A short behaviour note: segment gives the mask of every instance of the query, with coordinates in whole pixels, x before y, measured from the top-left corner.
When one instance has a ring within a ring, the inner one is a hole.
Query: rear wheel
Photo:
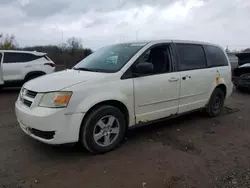
[[[120,144],[124,137],[126,128],[125,118],[121,111],[115,107],[111,106],[105,106],[100,107],[96,109],[88,115],[83,123],[80,134],[80,141],[86,149],[93,153],[104,153],[112,150],[116,148]]]
[[[209,102],[206,109],[208,115],[212,117],[217,116],[222,112],[224,106],[225,96],[224,92],[219,88],[216,88],[213,92],[212,94]]]

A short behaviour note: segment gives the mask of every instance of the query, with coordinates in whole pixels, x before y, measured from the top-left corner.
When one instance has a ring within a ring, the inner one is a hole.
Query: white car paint
[[[231,95],[233,85],[231,81],[231,68],[228,62],[228,66],[212,68],[208,68],[201,70],[195,70],[167,73],[135,78],[121,79],[124,74],[140,55],[149,48],[160,43],[178,43],[178,41],[165,40],[167,41],[155,41],[149,42],[140,50],[118,71],[114,73],[106,73],[71,70],[66,70],[29,81],[22,87],[26,89],[37,92],[36,98],[32,98],[21,91],[20,94],[24,99],[28,100],[32,103],[30,107],[25,105],[19,96],[16,102],[15,107],[17,119],[23,131],[32,137],[45,143],[52,144],[59,144],[77,142],[79,138],[79,133],[82,122],[86,114],[92,107],[101,102],[106,101],[113,100],[121,102],[126,106],[129,117],[128,126],[130,127],[141,122],[146,122],[160,119],[168,116],[202,108],[207,104],[215,87],[221,84],[225,85],[227,89],[227,97]],[[54,91],[71,91],[73,94],[67,107],[63,108],[50,108],[40,107],[39,103],[44,93]],[[46,139],[36,136],[29,131],[30,127],[43,131],[55,131],[54,139]],[[184,76],[189,76],[185,82],[181,79]],[[196,44],[196,43],[197,42],[188,42]],[[200,44],[207,44],[205,43],[197,43]]]
[[[29,73],[37,72],[41,72],[45,74],[50,74],[54,72],[56,68],[45,64],[54,64],[52,60],[47,57],[45,53],[33,51],[26,51],[6,50],[0,50],[0,54],[1,52],[3,56],[3,59],[1,63],[4,83],[5,82],[6,82],[24,81],[26,77]],[[29,54],[37,57],[36,59],[29,61],[24,61],[26,62],[16,60],[15,62],[10,62],[6,63],[5,61],[5,57],[7,53],[16,54],[25,54],[23,55]]]
[[[179,90],[179,85],[180,81],[179,76],[177,72],[172,72],[174,73],[154,75],[150,77],[140,77],[134,79],[134,89],[135,105],[136,123],[148,121],[163,118],[172,115],[177,114],[178,110]]]
[[[105,73],[99,73],[91,72],[79,71],[67,69],[67,70],[62,71],[54,73],[49,76],[47,76],[42,79],[37,79],[36,82],[27,82],[26,87],[32,90],[39,92],[44,92],[61,90],[70,86],[86,82],[88,81],[101,80],[106,77],[111,75]],[[47,84],[45,86],[44,82],[45,83]],[[53,80],[53,82],[50,81]]]
[[[184,71],[180,72],[181,84],[180,90],[179,107],[179,113],[181,113],[196,109],[202,107],[200,106],[205,106],[206,103],[210,96],[210,89],[215,81],[215,77],[214,69],[208,70],[210,69],[197,69],[199,70],[194,70]],[[183,77],[187,78],[184,80],[181,78]]]

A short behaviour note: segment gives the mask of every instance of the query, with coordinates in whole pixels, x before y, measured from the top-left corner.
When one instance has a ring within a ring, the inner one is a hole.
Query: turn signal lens
[[[68,91],[58,91],[60,92],[56,92],[44,93],[40,101],[39,106],[43,107],[52,108],[60,108],[67,107],[68,104],[71,98],[72,94],[72,92]]]
[[[66,106],[69,102],[72,94],[70,93],[64,93],[66,94],[61,93],[59,95],[58,93],[55,97],[54,102],[55,104],[64,105],[66,104]]]

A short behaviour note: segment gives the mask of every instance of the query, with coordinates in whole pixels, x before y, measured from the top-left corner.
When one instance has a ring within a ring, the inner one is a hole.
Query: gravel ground
[[[18,90],[4,90],[0,94],[0,187],[32,187],[45,188],[58,187],[113,188],[125,187],[134,188],[167,188],[182,187],[189,188],[200,187],[204,188],[219,187],[250,187],[250,137],[250,95],[234,92],[232,96],[227,102],[227,107],[232,108],[227,110],[219,117],[213,118],[209,118],[199,113],[194,113],[172,120],[167,121],[149,126],[135,129],[129,132],[126,140],[121,147],[109,153],[101,155],[94,156],[78,147],[68,145],[60,146],[51,146],[40,143],[30,138],[23,133],[17,124],[14,111],[14,103],[18,94]]]

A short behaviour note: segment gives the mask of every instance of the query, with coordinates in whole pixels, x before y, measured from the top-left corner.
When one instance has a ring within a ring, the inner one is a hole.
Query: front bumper
[[[84,114],[82,113],[65,114],[65,109],[62,108],[58,109],[46,108],[40,107],[36,107],[31,109],[25,106],[18,100],[15,105],[15,110],[18,123],[19,121],[20,126],[25,133],[35,139],[48,144],[60,144],[73,143],[78,141],[79,137],[79,133],[81,124]]]

